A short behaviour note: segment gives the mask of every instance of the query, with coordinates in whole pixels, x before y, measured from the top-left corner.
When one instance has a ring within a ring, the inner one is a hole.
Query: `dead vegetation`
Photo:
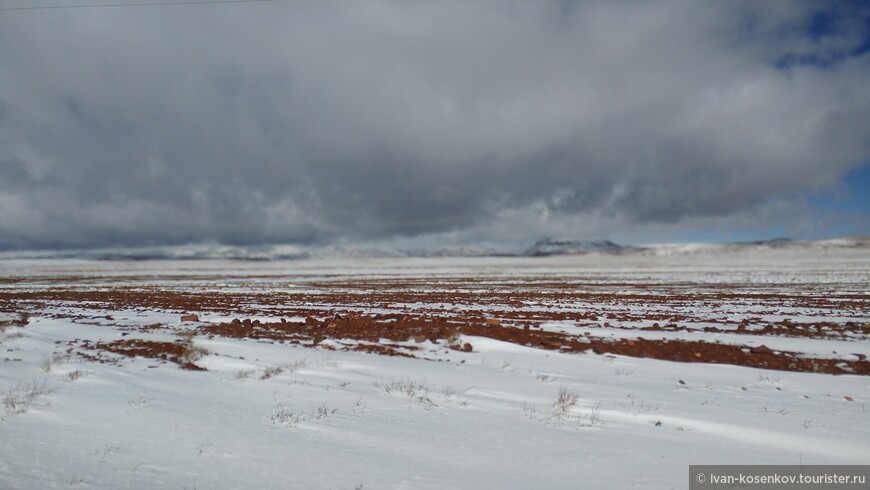
[[[92,372],[80,369],[75,370],[70,372],[66,374],[65,379],[69,382],[73,382],[90,374]]]
[[[304,358],[293,362],[277,366],[273,366],[264,368],[260,378],[264,380],[271,378],[279,374],[286,372],[289,374],[295,373],[297,370],[305,368],[307,366],[307,362]],[[243,376],[247,378],[247,375]]]
[[[553,419],[560,421],[565,419],[568,415],[571,408],[577,404],[578,398],[576,394],[570,392],[565,388],[561,388],[556,398],[551,407],[552,415]]]
[[[7,415],[17,415],[25,413],[38,398],[45,396],[50,392],[46,388],[46,380],[40,381],[32,380],[28,382],[19,381],[15,387],[9,389],[3,399],[3,408]]]
[[[559,426],[582,427],[603,427],[606,422],[602,419],[600,409],[600,402],[596,404],[584,411],[579,409],[578,404],[578,396],[565,388],[561,388],[556,398],[551,406],[551,415],[548,421],[549,422]],[[524,404],[524,413],[527,417],[531,418],[534,413],[534,405],[530,411]]]
[[[281,425],[288,428],[295,428],[302,422],[319,421],[327,419],[336,414],[339,410],[335,408],[330,408],[324,403],[319,406],[307,411],[290,408],[285,403],[281,402],[276,405],[276,411],[270,418],[273,425]]]
[[[420,393],[428,393],[429,389],[424,383],[420,383],[409,379],[404,380],[393,381],[383,386],[384,392],[388,395],[397,394],[411,398]]]
[[[424,383],[417,382],[410,379],[405,380],[393,381],[388,384],[383,385],[383,390],[386,395],[397,395],[408,398],[416,404],[427,410],[431,410],[439,406],[431,398],[429,392],[429,387]],[[450,399],[450,394],[445,392],[445,399]],[[375,387],[380,387],[380,383],[376,383]]]
[[[70,354],[66,353],[60,353],[54,352],[50,358],[43,360],[40,364],[40,368],[46,373],[50,372],[54,366],[62,364],[70,359]]]
[[[13,327],[19,327],[24,328],[29,322],[30,317],[29,313],[24,311],[18,313],[18,318],[14,319],[0,320],[0,333],[5,332],[8,328]]]

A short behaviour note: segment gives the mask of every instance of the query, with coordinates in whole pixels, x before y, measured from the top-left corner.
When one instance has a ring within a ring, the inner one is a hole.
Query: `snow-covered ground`
[[[76,303],[49,296],[57,292],[171,292],[258,293],[308,297],[350,291],[354,308],[361,309],[354,282],[367,282],[372,292],[416,281],[420,290],[451,289],[468,279],[481,297],[502,288],[534,294],[554,279],[586,291],[620,294],[626,289],[679,298],[686,291],[748,293],[725,304],[683,304],[686,332],[635,331],[652,321],[618,318],[671,308],[671,301],[634,304],[546,303],[528,306],[529,311],[562,308],[569,312],[595,308],[601,321],[540,322],[539,327],[599,337],[689,337],[706,335],[691,330],[716,313],[733,320],[816,319],[837,323],[869,321],[870,259],[865,249],[797,250],[669,256],[449,259],[406,259],[269,262],[217,261],[96,261],[65,259],[0,259],[0,323],[0,488],[219,488],[687,488],[689,464],[866,464],[870,459],[870,377],[766,370],[721,364],[685,363],[603,354],[545,350],[483,337],[462,336],[474,349],[466,353],[429,340],[417,342],[426,360],[329,349],[339,345],[328,339],[315,348],[269,341],[197,334],[198,322],[180,322],[181,313],[199,314],[201,321],[215,323],[242,316],[223,306],[198,310]],[[760,344],[813,356],[870,355],[870,341],[862,335],[832,339],[726,334],[705,334],[723,343]],[[191,358],[201,370],[190,370],[150,357],[127,357],[89,349],[86,345],[130,339],[175,342],[189,330],[201,354]],[[766,294],[843,299],[843,310],[809,303],[769,312],[753,298]],[[369,312],[409,308],[380,301]],[[270,303],[248,317],[269,320]],[[496,316],[500,308],[489,303],[476,306]],[[443,311],[451,305],[419,305]]]

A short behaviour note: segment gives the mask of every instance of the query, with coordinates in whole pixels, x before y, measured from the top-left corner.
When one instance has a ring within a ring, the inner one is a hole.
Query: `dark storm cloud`
[[[0,12],[0,247],[26,247],[169,243],[211,239],[230,243],[303,242],[442,234],[485,240],[531,238],[541,234],[625,233],[625,229],[713,220],[731,224],[760,219],[798,193],[835,184],[844,173],[870,159],[870,68],[868,10],[843,10],[821,2],[278,2],[255,4],[110,8]]]

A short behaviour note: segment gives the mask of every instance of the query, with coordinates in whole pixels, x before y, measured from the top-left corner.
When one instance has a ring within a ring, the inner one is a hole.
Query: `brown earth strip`
[[[647,284],[562,282],[530,277],[501,282],[459,277],[405,280],[328,281],[304,284],[299,288],[317,288],[307,292],[286,292],[187,291],[171,286],[75,287],[45,289],[25,290],[0,289],[0,311],[37,313],[49,307],[53,316],[87,321],[82,312],[93,311],[93,319],[113,320],[104,312],[124,310],[275,317],[306,318],[306,322],[272,322],[242,321],[198,326],[197,334],[237,338],[267,339],[330,349],[324,339],[360,341],[348,348],[381,354],[412,356],[415,347],[398,343],[432,341],[463,351],[467,347],[458,340],[460,335],[486,337],[542,349],[620,355],[684,362],[707,362],[791,371],[870,375],[870,363],[860,355],[858,360],[811,359],[796,353],[688,340],[612,340],[540,330],[534,327],[545,321],[572,321],[579,325],[645,331],[681,331],[816,338],[858,338],[870,336],[870,321],[828,322],[824,317],[870,318],[870,295],[861,293],[823,294],[802,289],[781,293],[735,288]],[[165,360],[189,369],[196,369],[183,342],[156,342],[132,339],[94,344],[95,349],[128,356],[141,356]],[[784,307],[808,309],[802,316],[820,316],[817,322],[776,321],[767,323],[759,318],[737,321],[730,319],[728,311],[740,311],[748,305],[757,313],[781,315]],[[715,319],[680,312],[693,305],[723,312]],[[110,323],[105,326],[128,330],[132,327]],[[644,328],[630,323],[660,322]],[[692,329],[692,322],[708,325]]]
[[[464,322],[433,317],[393,316],[386,318],[367,316],[345,315],[322,321],[310,318],[305,322],[285,322],[263,323],[248,320],[202,326],[197,330],[200,334],[235,338],[268,339],[279,341],[293,340],[310,347],[316,346],[325,339],[348,339],[376,344],[385,339],[394,342],[421,341],[442,342],[456,350],[464,350],[459,335],[485,337],[541,349],[569,352],[591,352],[682,362],[698,362],[734,365],[787,371],[870,375],[870,361],[823,359],[800,357],[798,353],[772,350],[764,346],[754,348],[697,341],[673,340],[608,340],[533,329],[521,329],[485,322],[483,318],[469,318]],[[396,356],[396,346],[391,350],[375,349],[368,345],[357,349]]]
[[[190,361],[192,354],[190,345],[182,341],[176,342],[163,342],[138,339],[127,339],[111,342],[98,342],[92,345],[91,349],[110,352],[130,357],[141,357],[157,359],[172,362],[184,369],[193,370],[205,370]]]

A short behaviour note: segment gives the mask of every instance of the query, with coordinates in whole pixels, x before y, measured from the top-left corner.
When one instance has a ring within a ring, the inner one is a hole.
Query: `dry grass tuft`
[[[281,366],[276,366],[272,367],[268,367],[264,369],[261,375],[260,379],[268,379],[277,375],[283,372],[284,368]]]
[[[407,396],[407,397],[412,398],[418,393],[427,394],[429,390],[427,386],[423,383],[421,383],[408,379],[406,380],[394,381],[389,384],[384,386],[385,393],[389,395],[394,393]]]
[[[92,374],[88,371],[80,369],[75,370],[70,372],[65,377],[68,382],[73,382],[90,374]]]
[[[8,391],[3,401],[3,407],[5,412],[9,415],[16,415],[25,413],[36,399],[49,393],[47,389],[45,379],[41,383],[31,379],[31,381],[26,383],[19,381],[16,386]]]
[[[26,312],[19,312],[19,318],[17,319],[6,320],[0,321],[0,333],[3,333],[7,329],[11,327],[25,327],[29,322],[30,315]]]
[[[570,392],[565,388],[561,388],[558,395],[551,408],[552,408],[553,418],[557,420],[562,420],[567,416],[571,408],[576,405],[578,398],[576,394]]]
[[[276,407],[276,411],[271,417],[272,424],[285,426],[289,428],[295,428],[301,421],[311,421],[327,419],[337,413],[338,409],[334,409],[327,407],[324,403],[308,412],[289,408],[283,403],[279,403]]]
[[[185,365],[197,367],[195,363],[211,352],[205,348],[194,343],[194,339],[196,336],[196,330],[184,330],[175,334],[182,340],[182,350],[179,357]]]
[[[70,355],[65,353],[53,353],[51,358],[43,360],[40,364],[41,369],[45,372],[49,373],[55,365],[62,364],[70,359]]]

